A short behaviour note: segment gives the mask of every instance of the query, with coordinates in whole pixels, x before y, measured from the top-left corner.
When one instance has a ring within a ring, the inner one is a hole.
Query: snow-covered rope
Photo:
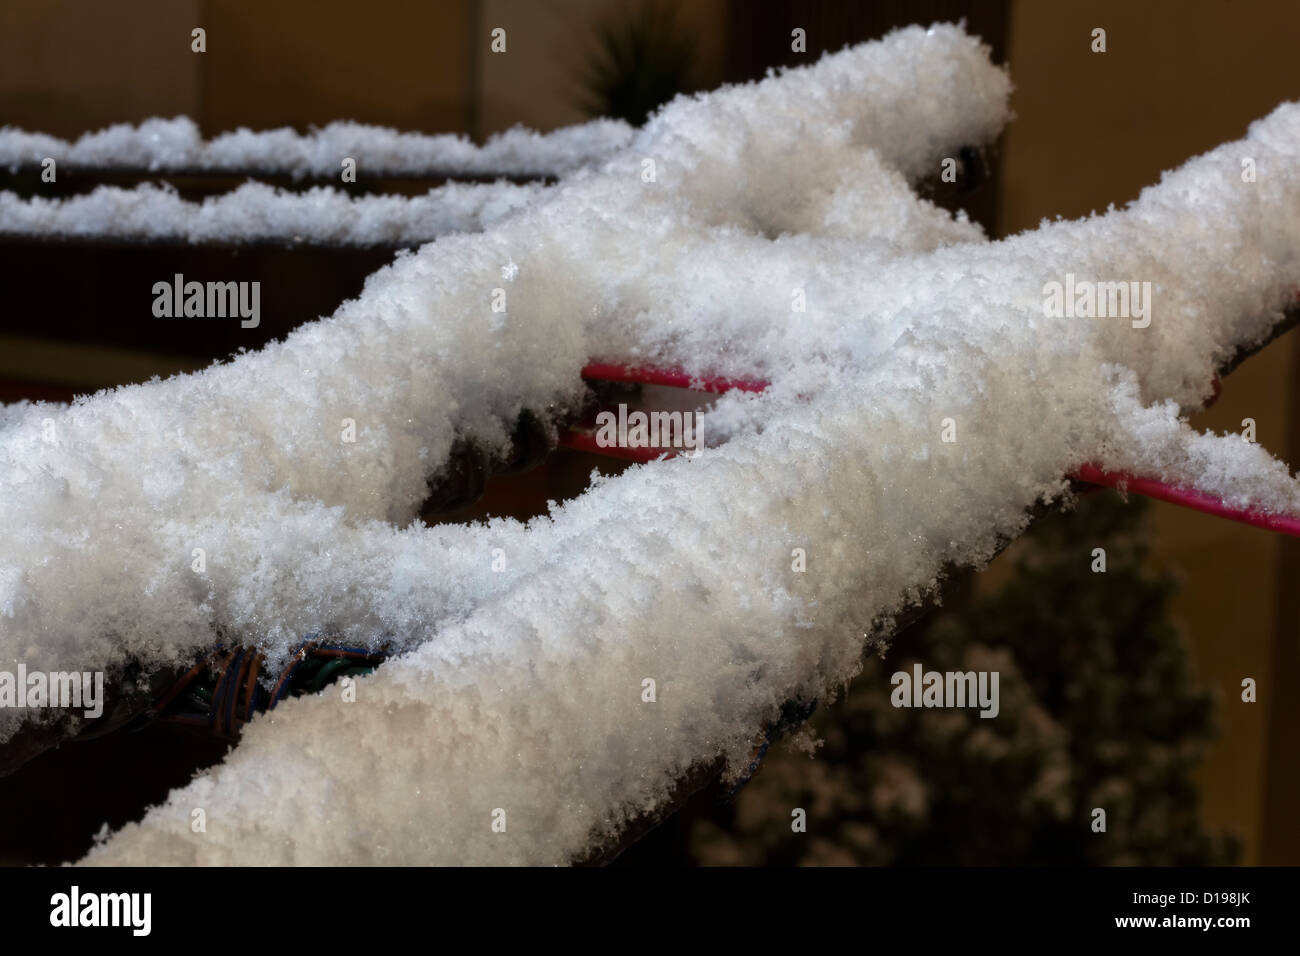
[[[277,345],[199,374],[102,394],[68,408],[20,406],[1,415],[0,646],[11,659],[87,667],[120,657],[176,661],[220,632],[245,637],[271,654],[315,631],[366,645],[399,637],[411,650],[357,683],[355,703],[333,694],[292,700],[252,724],[230,757],[91,854],[90,862],[558,862],[574,858],[668,796],[677,777],[722,753],[743,769],[757,729],[791,699],[819,699],[856,672],[864,633],[926,594],[944,566],[979,564],[1025,525],[1027,507],[1063,493],[1065,472],[1081,462],[1163,468],[1166,476],[1236,487],[1256,505],[1295,506],[1295,482],[1255,446],[1195,439],[1177,417],[1206,396],[1217,361],[1269,333],[1300,276],[1300,220],[1275,214],[1300,204],[1300,107],[1282,108],[1243,140],[1191,163],[1128,210],[987,245],[976,227],[917,200],[906,186],[957,145],[988,142],[1006,119],[1007,80],[957,28],[908,29],[763,82],[669,105],[623,152],[483,234],[446,237],[374,275],[360,298]],[[518,410],[577,401],[583,363],[598,356],[771,381],[763,395],[726,395],[708,420],[732,439],[698,457],[637,467],[530,523],[404,527],[457,433],[501,449]],[[1150,326],[1045,315],[1043,287],[1066,274],[1152,280],[1158,305]],[[1236,175],[1246,154],[1265,172],[1250,192]],[[356,443],[338,441],[343,418],[357,425]],[[206,810],[207,833],[190,830],[193,808]],[[507,312],[490,309],[497,289],[507,291]],[[203,575],[191,570],[195,547],[207,556]]]
[[[548,187],[538,184],[515,184],[503,181],[489,184],[449,183],[420,196],[366,195],[355,197],[326,186],[295,192],[249,182],[231,192],[196,202],[185,201],[173,189],[144,183],[131,190],[101,185],[88,194],[61,199],[22,198],[11,192],[0,192],[0,236],[70,237],[96,239],[237,243],[264,242],[347,245],[416,245],[450,232],[474,232],[485,229],[544,194]]]
[[[203,141],[196,124],[186,116],[171,119],[153,118],[136,125],[120,124],[84,134],[74,142],[9,126],[0,128],[0,167],[37,166],[52,158],[58,167],[129,170],[155,173],[218,172],[329,178],[340,177],[345,159],[354,160],[358,176],[418,177],[558,176],[604,158],[629,145],[635,130],[619,120],[599,119],[542,134],[519,127],[492,136],[480,147],[461,134],[429,135],[346,121],[333,123],[304,135],[288,127],[258,132],[242,128]]]
[[[735,329],[679,328],[681,293],[706,281],[715,242],[762,249],[770,242],[728,220],[772,232],[828,230],[848,241],[857,233],[883,256],[980,238],[978,229],[914,199],[902,178],[862,145],[878,141],[917,170],[936,168],[945,150],[992,139],[1005,117],[1007,81],[972,40],[951,31],[913,32],[766,83],[721,94],[723,110],[751,110],[720,124],[694,100],[682,100],[609,169],[578,174],[544,199],[489,233],[446,237],[371,277],[361,297],[277,345],[199,374],[108,392],[69,407],[17,406],[0,413],[0,452],[4,459],[0,556],[0,646],[36,666],[61,660],[101,668],[129,653],[148,661],[175,661],[227,634],[247,635],[271,655],[287,655],[305,633],[329,633],[336,618],[370,631],[372,580],[363,574],[329,600],[358,603],[331,611],[325,627],[301,627],[323,609],[318,596],[272,611],[280,573],[300,574],[269,553],[294,533],[392,533],[367,521],[409,522],[458,435],[503,454],[519,410],[576,403],[584,392],[579,372],[592,352],[666,348],[673,337],[698,361],[713,361]],[[468,613],[484,587],[465,529],[447,529],[436,619]],[[418,642],[432,624],[397,615],[381,628]],[[911,113],[918,88],[944,95],[945,109]],[[758,311],[770,318],[790,309],[789,286]],[[744,148],[765,122],[778,122],[784,141],[768,135]],[[143,606],[128,610],[114,595],[151,593]],[[19,711],[0,711],[0,732],[11,733]],[[644,159],[658,159],[658,179],[646,182]],[[787,181],[792,155],[809,174]],[[505,313],[492,310],[498,288],[508,293]],[[758,304],[739,292],[736,317]],[[195,548],[205,555],[205,572],[194,578]],[[85,589],[85,599],[66,599],[72,580]],[[349,420],[355,427],[355,442],[340,440]],[[395,554],[373,568],[386,576]],[[659,287],[671,295],[651,311]],[[771,278],[788,282],[789,262]],[[919,133],[918,114],[932,125]]]

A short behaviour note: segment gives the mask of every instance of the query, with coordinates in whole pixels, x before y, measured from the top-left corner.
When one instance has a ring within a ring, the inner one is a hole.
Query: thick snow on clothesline
[[[450,183],[420,196],[377,195],[353,197],[333,188],[315,187],[300,193],[249,182],[229,193],[189,203],[172,189],[144,183],[132,189],[102,186],[85,195],[59,199],[36,197],[25,200],[10,192],[0,192],[0,235],[18,235],[145,240],[183,240],[191,243],[273,241],[352,245],[417,244],[451,232],[481,231],[541,196],[548,187],[537,184],[517,185],[505,181],[491,184]]]
[[[344,158],[354,159],[360,175],[533,176],[560,175],[606,157],[630,143],[634,130],[620,120],[600,119],[542,134],[518,127],[493,136],[480,147],[462,135],[427,135],[346,121],[336,122],[303,135],[288,127],[260,132],[241,128],[204,142],[195,123],[186,116],[171,119],[153,118],[136,125],[119,124],[85,134],[73,142],[8,126],[0,128],[0,168],[38,165],[48,158],[72,167],[136,169],[157,172],[178,172],[195,170],[273,173],[332,178],[340,175]]]
[[[908,29],[761,83],[671,103],[623,152],[482,234],[446,237],[376,273],[360,298],[278,344],[202,373],[98,395],[69,408],[18,406],[1,417],[0,651],[31,666],[93,667],[127,654],[176,661],[224,636],[283,654],[308,632],[411,648],[358,683],[355,703],[332,693],[289,701],[251,724],[228,759],[93,851],[89,862],[565,862],[664,800],[684,770],[721,753],[743,767],[758,728],[790,698],[820,698],[855,673],[865,632],[925,594],[946,565],[979,565],[1025,524],[1028,507],[1064,492],[1063,474],[1082,461],[1152,471],[1281,510],[1300,504],[1291,476],[1254,445],[1194,435],[1177,417],[1206,397],[1218,362],[1269,332],[1300,275],[1300,220],[1277,214],[1300,201],[1300,109],[1286,106],[1235,143],[1191,163],[1126,210],[988,245],[976,227],[915,198],[906,186],[960,146],[989,142],[1007,118],[1008,81],[957,28]],[[576,401],[583,362],[604,355],[771,380],[767,393],[723,398],[705,430],[731,439],[698,457],[640,466],[527,524],[500,520],[474,527],[406,525],[457,433],[501,449],[518,410]],[[1152,325],[1044,316],[1042,287],[1065,276],[1150,280],[1157,291]],[[1257,159],[1259,182],[1240,182],[1241,157]],[[339,442],[340,419],[357,420],[357,443]],[[508,312],[491,312],[492,289],[508,290]],[[189,570],[194,547],[208,552],[204,576]],[[808,572],[791,571],[791,549],[807,550]],[[206,810],[207,833],[190,831],[193,808]],[[956,422],[957,442],[939,441],[945,418]],[[657,681],[657,701],[642,702],[643,679]],[[496,808],[507,811],[506,833],[491,829]],[[803,290],[808,311],[791,311],[793,290]],[[44,420],[54,421],[57,445],[42,440]]]

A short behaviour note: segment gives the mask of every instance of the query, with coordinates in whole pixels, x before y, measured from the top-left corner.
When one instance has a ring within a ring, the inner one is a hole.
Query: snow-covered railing
[[[190,119],[149,120],[137,127],[122,125],[86,135],[73,143],[9,128],[0,130],[0,169],[27,176],[29,197],[0,190],[0,238],[29,238],[60,243],[171,243],[235,245],[415,246],[449,232],[482,230],[539,195],[546,182],[603,158],[626,143],[632,132],[625,124],[602,120],[541,135],[517,128],[476,146],[461,136],[427,136],[339,122],[305,136],[286,129],[255,133],[243,129],[203,142]],[[423,195],[357,194],[338,187],[349,182],[369,187],[401,181],[431,186]],[[285,179],[320,183],[305,191],[269,185]],[[129,190],[115,183],[160,177],[170,181],[164,186],[142,181]],[[200,201],[188,201],[181,193],[200,193]],[[241,178],[260,180],[230,187]],[[80,194],[65,195],[70,183]]]
[[[334,123],[305,135],[289,129],[254,132],[243,129],[202,141],[192,120],[180,118],[109,127],[71,142],[7,127],[0,129],[0,169],[27,179],[29,196],[0,190],[0,238],[29,237],[59,243],[175,243],[229,245],[262,244],[413,247],[450,232],[482,230],[538,196],[545,183],[603,159],[629,142],[633,129],[622,122],[603,119],[542,134],[518,128],[496,135],[479,147],[460,135],[430,136],[347,122]],[[424,195],[356,195],[338,187],[349,182],[371,187],[399,182],[432,186]],[[318,183],[306,192],[271,186],[271,182]],[[157,178],[170,180],[164,187],[145,180],[128,189],[116,184]],[[186,201],[181,192],[202,194],[202,201]],[[65,195],[71,185],[82,194]]]
[[[109,169],[123,176],[176,175],[180,176],[215,175],[262,178],[271,175],[337,181],[349,167],[359,181],[376,177],[425,180],[518,177],[532,180],[558,177],[613,154],[629,144],[635,130],[621,121],[602,119],[541,134],[518,127],[493,136],[481,147],[460,134],[427,135],[350,122],[336,122],[304,135],[288,128],[265,131],[235,130],[205,141],[190,118],[150,119],[136,125],[120,124],[81,136],[76,142],[10,127],[0,128],[0,168],[41,172],[51,160],[56,172],[97,175]]]
[[[300,193],[258,183],[245,183],[233,191],[194,202],[183,199],[175,190],[145,183],[130,190],[101,185],[88,194],[59,198],[21,198],[11,192],[0,192],[0,239],[28,239],[66,244],[79,242],[172,245],[176,244],[413,247],[450,232],[480,232],[541,196],[546,188],[540,184],[516,184],[502,180],[490,183],[449,183],[417,196],[387,195],[350,195],[341,190],[319,186]]]

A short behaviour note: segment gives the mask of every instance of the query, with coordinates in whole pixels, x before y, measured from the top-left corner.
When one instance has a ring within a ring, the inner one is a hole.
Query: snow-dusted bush
[[[789,742],[776,746],[737,799],[709,816],[671,824],[690,828],[692,857],[706,865],[1225,865],[1235,859],[1235,841],[1208,833],[1199,822],[1194,771],[1212,731],[1210,696],[1191,685],[1187,648],[1167,616],[1173,580],[1146,570],[1142,498],[1126,504],[1109,492],[1083,500],[1076,512],[1047,516],[1002,559],[1014,561],[1014,572],[994,593],[980,597],[966,587],[883,658],[871,658],[843,696],[811,721],[812,755]],[[973,709],[908,709],[891,706],[892,672],[910,670],[916,661],[935,672],[997,670],[1001,677],[999,719],[985,720]],[[1090,548],[1105,546],[1106,574],[1093,573]],[[1093,808],[1106,810],[1106,832],[1093,830]],[[807,815],[800,833],[791,826],[795,808]]]

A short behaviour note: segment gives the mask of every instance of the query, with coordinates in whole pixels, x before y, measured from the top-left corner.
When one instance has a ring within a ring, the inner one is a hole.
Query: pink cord
[[[1108,472],[1093,463],[1079,466],[1070,477],[1092,484],[1116,488],[1261,528],[1300,537],[1300,517],[1230,507],[1217,497],[1195,489],[1177,487],[1152,478],[1121,472]],[[693,376],[675,368],[632,367],[614,363],[592,362],[581,371],[585,379],[626,383],[661,385],[717,393],[733,390],[762,392],[769,384],[759,379],[735,379],[716,376]],[[675,450],[656,448],[604,447],[597,443],[595,435],[587,431],[569,430],[560,435],[560,445],[566,448],[644,463],[675,455]],[[1209,407],[1220,396],[1220,381],[1216,375]]]
[[[1216,497],[1192,488],[1182,488],[1154,479],[1122,472],[1109,472],[1093,464],[1085,464],[1076,469],[1072,476],[1089,483],[1126,490],[1209,514],[1266,529],[1300,537],[1300,517],[1229,507]]]

